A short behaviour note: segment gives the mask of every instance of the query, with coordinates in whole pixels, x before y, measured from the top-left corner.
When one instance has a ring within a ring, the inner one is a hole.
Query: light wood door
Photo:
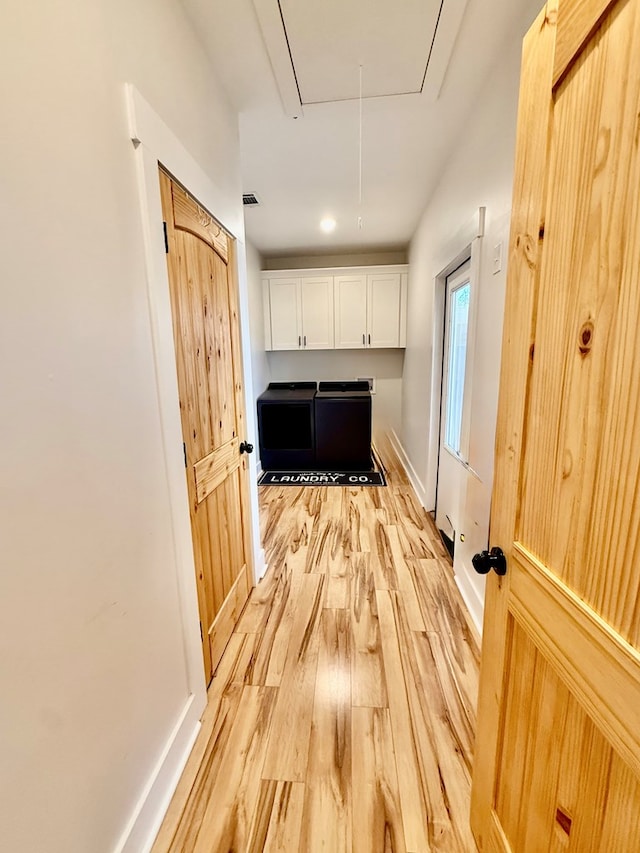
[[[334,276],[335,312],[335,348],[364,348],[366,344],[367,322],[367,275]]]
[[[272,350],[296,350],[302,348],[302,310],[300,290],[300,279],[285,278],[281,279],[269,279],[269,291],[271,327]]]
[[[399,272],[388,274],[375,274],[367,276],[367,346],[374,348],[400,347],[400,337],[402,294],[401,276]]]
[[[247,456],[240,453],[240,443],[246,437],[234,241],[184,189],[161,171],[160,178],[163,212],[167,228],[168,263],[183,438],[206,678],[211,678],[252,586]]]
[[[508,570],[503,580],[492,574],[488,582],[472,804],[472,823],[481,851],[640,851],[640,428],[640,0],[562,0],[549,3],[525,39],[501,382],[491,542],[506,551]]]
[[[300,287],[301,291],[302,321],[303,349],[332,349],[334,345],[334,307],[333,276],[328,277],[316,277],[302,278]]]

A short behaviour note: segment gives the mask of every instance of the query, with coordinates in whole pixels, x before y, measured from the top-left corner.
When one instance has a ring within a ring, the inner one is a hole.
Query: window
[[[471,291],[468,263],[462,272],[458,271],[447,279],[447,312],[448,316],[446,334],[446,402],[445,425],[445,445],[458,456],[462,456],[464,398],[467,355],[467,344],[469,324],[469,311]]]

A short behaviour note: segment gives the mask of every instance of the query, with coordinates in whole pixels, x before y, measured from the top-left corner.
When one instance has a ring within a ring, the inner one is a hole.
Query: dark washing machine
[[[335,382],[320,382],[315,400],[316,464],[319,469],[333,469],[345,471],[372,470],[371,442],[372,401],[368,381],[337,381]]]
[[[272,382],[257,399],[257,411],[261,465],[264,470],[278,470],[312,469],[315,464],[314,400],[318,383],[314,382]]]

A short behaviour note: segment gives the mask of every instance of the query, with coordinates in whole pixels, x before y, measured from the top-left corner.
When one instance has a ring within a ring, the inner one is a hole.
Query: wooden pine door
[[[492,574],[488,582],[472,803],[472,825],[481,851],[602,851],[606,853],[640,851],[640,325],[640,0],[555,0],[549,3],[525,39],[503,353],[491,541],[505,550],[509,569],[503,580]]]
[[[167,230],[168,264],[184,448],[206,679],[210,680],[252,586],[247,456],[240,453],[240,444],[245,436],[245,420],[234,241],[196,201],[179,185],[161,170],[160,177],[163,212]]]

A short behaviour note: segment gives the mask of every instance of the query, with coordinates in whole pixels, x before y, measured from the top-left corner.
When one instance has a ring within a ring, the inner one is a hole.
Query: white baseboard
[[[431,511],[432,507],[427,507],[426,494],[426,489],[417,474],[399,438],[393,429],[388,433],[392,444],[418,498],[423,508]]]
[[[204,709],[198,707],[195,694],[191,693],[153,771],[139,799],[127,825],[112,853],[148,853],[151,849],[192,749],[201,726],[200,718]]]
[[[256,566],[256,580],[258,581],[262,579],[267,571],[268,565],[265,560],[265,553],[264,549],[260,549],[259,554],[258,564]]]
[[[480,637],[482,637],[484,603],[476,587],[470,582],[465,570],[455,574],[454,579]]]

